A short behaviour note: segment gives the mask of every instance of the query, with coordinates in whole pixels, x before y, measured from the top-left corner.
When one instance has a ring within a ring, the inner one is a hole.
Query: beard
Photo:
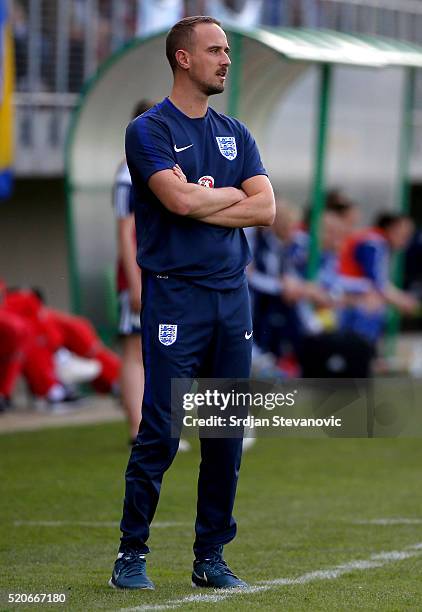
[[[201,81],[198,84],[198,85],[202,93],[208,96],[219,94],[224,92],[224,83],[217,84]]]

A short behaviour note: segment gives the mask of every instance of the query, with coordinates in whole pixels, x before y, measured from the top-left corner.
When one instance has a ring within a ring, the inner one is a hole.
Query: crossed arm
[[[271,225],[274,219],[275,211],[274,195],[270,182],[266,176],[260,175],[248,179],[242,183],[242,189],[228,187],[212,189],[188,182],[180,167],[176,166],[171,170],[163,170],[152,175],[148,183],[149,187],[165,207],[173,213],[194,218],[205,223],[227,227],[235,228],[262,225]]]
[[[258,226],[267,226],[272,225],[275,215],[275,209],[274,196],[271,184],[267,176],[263,175],[258,175],[248,179],[242,183],[242,191],[246,194],[246,198],[233,205],[201,218],[200,220],[206,223],[232,228]]]

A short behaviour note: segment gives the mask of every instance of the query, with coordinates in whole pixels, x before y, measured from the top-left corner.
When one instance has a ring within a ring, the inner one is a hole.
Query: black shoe
[[[223,589],[234,588],[247,588],[249,585],[237,577],[230,569],[219,553],[213,556],[202,560],[195,560],[193,565],[192,582],[192,586],[197,587],[203,587]]]
[[[10,399],[8,397],[1,395],[0,396],[0,413],[3,413],[10,409],[12,406]]]
[[[109,585],[114,588],[123,589],[146,589],[153,590],[155,587],[151,580],[147,577],[146,570],[146,564],[145,555],[133,550],[123,552],[119,553],[114,566],[112,576],[109,581]]]

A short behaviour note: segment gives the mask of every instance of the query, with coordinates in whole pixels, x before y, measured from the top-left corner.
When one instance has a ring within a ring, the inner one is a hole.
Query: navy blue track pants
[[[170,466],[177,451],[179,440],[171,436],[171,378],[248,378],[250,374],[252,340],[251,336],[252,326],[249,294],[246,282],[236,290],[215,290],[196,285],[179,278],[158,276],[144,271],[141,319],[145,376],[145,388],[142,409],[142,419],[136,443],[132,451],[126,472],[126,486],[123,515],[121,526],[122,536],[120,549],[135,548],[145,553],[149,552],[147,545],[150,524],[155,514],[164,473]],[[199,469],[197,515],[195,527],[196,535],[194,551],[197,558],[204,558],[220,546],[231,541],[236,535],[236,524],[232,515],[242,451],[242,438],[201,438],[201,461]],[[175,340],[175,330],[159,326],[178,326]]]

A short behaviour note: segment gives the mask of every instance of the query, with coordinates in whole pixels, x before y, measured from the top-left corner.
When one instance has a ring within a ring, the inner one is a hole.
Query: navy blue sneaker
[[[211,557],[201,560],[195,560],[193,565],[192,582],[192,587],[205,587],[217,589],[242,588],[247,588],[249,585],[237,577],[230,569],[220,554],[216,554]]]
[[[151,580],[147,577],[146,570],[146,564],[145,555],[133,550],[123,552],[119,553],[114,566],[112,576],[109,581],[109,585],[114,588],[123,589],[148,589],[153,590],[155,587]]]

